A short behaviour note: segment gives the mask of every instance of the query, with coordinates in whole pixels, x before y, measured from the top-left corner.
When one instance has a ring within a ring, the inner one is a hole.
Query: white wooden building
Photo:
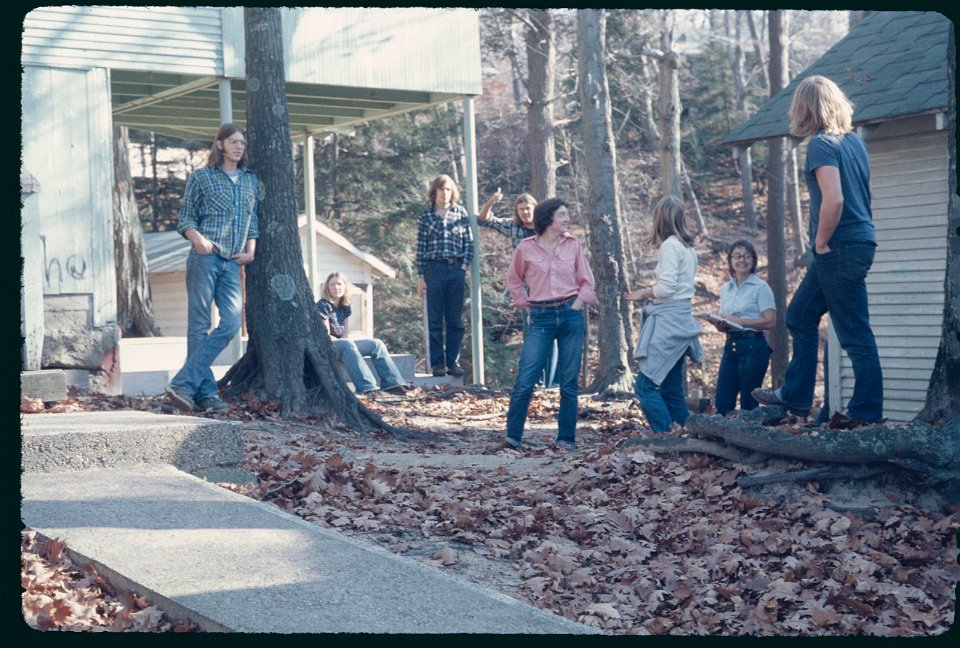
[[[940,13],[919,12],[873,12],[726,139],[735,146],[747,146],[758,140],[787,135],[787,111],[797,82],[811,75],[824,75],[837,83],[855,105],[854,123],[866,143],[871,164],[872,211],[878,242],[874,263],[867,278],[871,324],[876,337],[884,378],[884,415],[891,421],[911,421],[923,408],[941,338],[944,311],[948,216],[954,196],[949,183],[949,135],[947,57],[952,23]],[[853,391],[854,379],[851,364],[831,328],[828,384],[831,409],[843,411]]]
[[[24,217],[37,220],[37,228],[24,228],[23,256],[42,259],[42,281],[26,283],[25,302],[42,301],[46,310],[42,327],[31,327],[27,334],[58,338],[70,330],[76,341],[61,348],[102,347],[79,358],[67,353],[51,360],[44,343],[45,366],[60,366],[101,380],[90,386],[108,393],[119,390],[119,370],[104,378],[106,365],[117,368],[116,300],[112,222],[112,126],[122,125],[188,139],[211,140],[222,122],[246,122],[243,8],[235,7],[44,6],[28,12],[22,25],[21,90],[23,165],[44,189],[31,195]],[[465,9],[302,8],[281,10],[290,134],[308,151],[304,170],[308,229],[315,229],[312,157],[313,136],[332,131],[349,134],[355,126],[375,119],[462,99],[470,212],[477,213],[473,97],[482,93],[478,12]],[[314,290],[327,266],[314,237],[307,237],[304,254]]]

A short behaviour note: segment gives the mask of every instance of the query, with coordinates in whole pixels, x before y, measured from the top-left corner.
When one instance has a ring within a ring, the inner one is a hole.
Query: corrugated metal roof
[[[947,52],[951,21],[940,13],[915,11],[903,12],[876,11],[871,13],[845,37],[797,77],[782,91],[772,98],[724,141],[728,144],[747,144],[758,140],[787,135],[789,124],[788,111],[794,90],[801,80],[812,75],[826,76],[838,84],[855,106],[854,123],[859,124],[932,111],[946,110],[948,103]]]
[[[176,231],[144,233],[144,242],[147,260],[148,273],[156,273],[185,271],[187,258],[191,246],[190,242]],[[370,266],[376,275],[395,278],[396,270],[372,254],[362,251],[340,234],[316,220],[314,226],[315,232],[354,255]],[[306,216],[299,216],[299,225],[302,229],[306,224]]]
[[[144,243],[147,260],[147,268],[149,273],[162,272],[171,272],[186,271],[186,260],[191,246],[190,242],[174,230],[172,231],[144,233]]]

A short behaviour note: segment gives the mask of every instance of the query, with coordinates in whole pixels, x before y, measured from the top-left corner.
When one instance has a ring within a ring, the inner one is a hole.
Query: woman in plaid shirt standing
[[[473,239],[466,210],[458,204],[459,192],[453,179],[442,173],[432,181],[428,195],[429,207],[419,216],[416,258],[418,274],[418,295],[422,299],[426,294],[429,337],[429,361],[434,376],[450,375],[460,377],[465,373],[459,362],[460,349],[464,335],[463,315],[466,271],[473,259]]]

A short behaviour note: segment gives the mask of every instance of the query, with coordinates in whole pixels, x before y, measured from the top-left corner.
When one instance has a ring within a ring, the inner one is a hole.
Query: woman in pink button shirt
[[[567,203],[558,198],[550,198],[538,204],[534,211],[534,236],[526,238],[516,247],[507,276],[507,287],[518,309],[529,310],[529,320],[525,335],[516,381],[512,391],[507,418],[507,433],[505,442],[494,449],[520,447],[532,392],[555,340],[558,347],[557,380],[560,386],[557,446],[564,449],[575,449],[575,430],[577,417],[578,379],[585,326],[584,304],[599,304],[594,291],[594,277],[581,245],[567,230],[570,222]],[[530,294],[523,288],[525,282]]]

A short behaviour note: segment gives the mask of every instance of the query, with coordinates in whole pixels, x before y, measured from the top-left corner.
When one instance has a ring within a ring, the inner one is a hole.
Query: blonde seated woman
[[[347,320],[352,313],[348,292],[349,283],[345,275],[339,272],[333,272],[327,279],[324,285],[321,298],[316,304],[329,332],[334,351],[347,368],[348,373],[358,395],[377,391],[377,383],[363,356],[370,356],[380,380],[380,390],[401,395],[413,388],[406,383],[392,359],[384,343],[378,339],[352,339],[344,337],[347,329]]]

